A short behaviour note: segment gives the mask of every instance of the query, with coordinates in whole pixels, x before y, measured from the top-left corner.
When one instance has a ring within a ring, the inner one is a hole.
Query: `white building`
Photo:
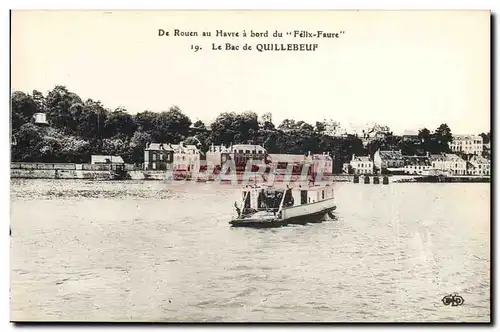
[[[33,115],[34,121],[34,123],[37,125],[45,126],[48,125],[47,119],[46,118],[46,114],[44,113],[36,113]]]
[[[395,169],[402,168],[404,165],[404,161],[403,156],[400,150],[398,151],[381,151],[379,148],[375,153],[373,158],[374,162],[374,166],[376,166],[379,170],[386,169],[390,169],[388,168]]]
[[[490,161],[487,159],[481,156],[473,155],[469,160],[467,164],[467,174],[469,175],[490,176]]]
[[[455,153],[460,152],[467,154],[481,155],[483,150],[483,137],[476,135],[453,135],[453,140],[449,144],[451,151]]]
[[[444,153],[439,155],[431,155],[430,160],[432,164],[432,169],[447,175],[467,175],[467,162],[461,158],[454,154],[448,154]]]
[[[386,136],[390,134],[390,129],[389,127],[385,125],[373,124],[367,124],[362,128],[360,132],[358,132],[358,137],[362,139],[363,144],[365,147],[371,142],[377,139],[382,139],[386,137]]]
[[[325,120],[324,122],[325,128],[322,134],[327,136],[336,137],[345,137],[349,134],[348,133],[347,129],[342,127],[339,122],[331,120]]]
[[[429,157],[425,156],[421,157],[422,156],[404,156],[404,173],[412,175],[416,174],[421,175],[429,175],[433,170],[432,164]]]
[[[179,145],[173,144],[168,145],[173,149],[173,171],[199,171],[200,163],[200,150],[194,145],[184,145],[182,141]]]
[[[225,146],[221,144],[222,145],[216,145],[212,144],[209,148],[209,150],[208,152],[214,153],[218,153],[229,152],[230,150],[230,148]]]
[[[349,164],[352,169],[355,175],[356,174],[373,174],[374,168],[373,170],[374,166],[373,161],[370,160],[368,156],[360,156],[356,157],[353,153],[352,159]],[[348,174],[348,169],[347,172]]]

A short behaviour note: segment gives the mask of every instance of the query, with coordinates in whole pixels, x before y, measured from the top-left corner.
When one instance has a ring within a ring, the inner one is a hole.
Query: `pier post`
[[[379,184],[380,182],[380,180],[378,176],[374,176],[373,180],[373,184]]]
[[[388,176],[384,176],[383,179],[383,183],[384,185],[388,185],[389,183],[389,181]]]
[[[365,184],[369,184],[370,182],[370,177],[367,175],[365,175],[364,178],[364,182]]]
[[[353,182],[354,183],[359,183],[359,176],[358,175],[354,175]]]

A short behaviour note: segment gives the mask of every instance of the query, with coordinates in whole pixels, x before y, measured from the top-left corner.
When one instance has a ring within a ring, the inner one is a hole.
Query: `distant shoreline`
[[[11,179],[30,179],[87,180],[100,181],[133,180],[187,182],[198,182],[202,183],[209,182],[231,183],[235,181],[240,184],[243,183],[266,183],[269,179],[269,175],[263,177],[259,174],[252,176],[245,175],[243,172],[238,172],[224,176],[217,174],[195,173],[192,177],[181,172],[174,174],[163,171],[153,171],[131,170],[120,174],[107,170],[83,170],[47,169],[20,169],[11,167]],[[437,176],[415,175],[408,174],[404,175],[397,175],[385,174],[381,175],[367,174],[331,174],[321,177],[317,175],[317,182],[355,182],[356,176],[360,185],[370,183],[374,184],[374,178],[378,178],[380,182],[386,177],[388,182],[393,183],[491,183],[490,177],[482,176]],[[278,183],[291,182],[310,181],[312,177],[308,176],[301,180],[301,174],[294,174],[290,175],[274,175],[273,180]],[[366,176],[368,181],[365,180]]]

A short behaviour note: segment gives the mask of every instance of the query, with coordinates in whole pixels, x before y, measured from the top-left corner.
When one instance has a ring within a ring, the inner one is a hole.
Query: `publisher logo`
[[[443,304],[447,306],[451,305],[452,306],[459,306],[463,305],[464,301],[463,297],[459,296],[461,295],[453,294],[455,295],[450,294],[445,296],[444,296],[442,300]]]

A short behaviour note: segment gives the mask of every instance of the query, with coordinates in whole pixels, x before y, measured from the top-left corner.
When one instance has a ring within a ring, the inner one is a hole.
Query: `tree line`
[[[147,110],[133,115],[121,107],[112,110],[104,107],[101,102],[90,99],[83,100],[75,93],[60,85],[55,87],[45,95],[35,90],[31,94],[19,91],[13,92],[11,98],[11,132],[12,136],[11,157],[13,161],[65,162],[80,163],[89,163],[91,154],[120,155],[128,163],[142,164],[144,147],[150,142],[159,142],[195,144],[205,153],[211,144],[220,145],[241,144],[245,143],[262,145],[271,153],[303,154],[328,152],[334,159],[334,169],[341,169],[343,163],[349,161],[352,155],[372,155],[377,149],[388,150],[400,150],[407,155],[424,155],[428,152],[432,153],[449,152],[448,145],[452,138],[451,129],[444,123],[432,132],[427,127],[420,130],[417,137],[407,140],[389,133],[364,145],[362,139],[354,135],[340,138],[323,135],[325,124],[319,121],[313,125],[306,122],[286,119],[276,127],[269,112],[260,118],[255,112],[224,112],[218,115],[207,130],[205,124],[199,120],[193,123],[189,117],[177,106],[171,106],[166,110],[158,112]],[[35,125],[33,119],[34,113],[45,112],[49,126],[43,127]],[[489,139],[489,132],[484,137]]]

